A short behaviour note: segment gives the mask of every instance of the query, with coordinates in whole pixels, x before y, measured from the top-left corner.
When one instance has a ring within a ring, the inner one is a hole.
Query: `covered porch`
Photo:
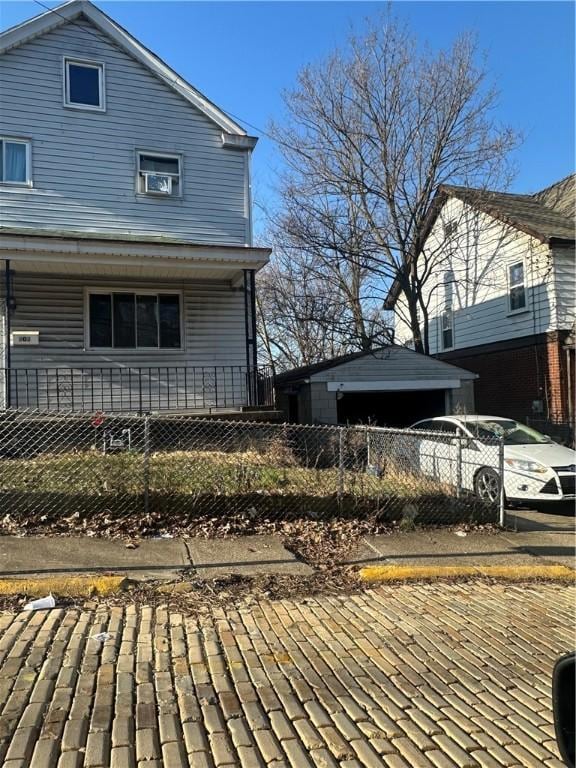
[[[200,412],[240,411],[273,407],[272,380],[267,369],[258,366],[256,349],[255,272],[268,261],[269,249],[245,247],[196,245],[162,238],[119,238],[4,231],[0,244],[0,406],[4,409],[37,409],[49,411]]]

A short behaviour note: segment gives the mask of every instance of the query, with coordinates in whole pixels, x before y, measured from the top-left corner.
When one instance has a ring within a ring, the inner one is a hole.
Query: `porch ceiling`
[[[23,260],[16,257],[10,257],[11,268],[18,273],[29,273],[52,274],[79,276],[156,279],[185,280],[210,280],[230,282],[239,281],[243,273],[236,266],[228,265],[218,265],[214,267],[190,264],[175,267],[171,266],[111,264],[93,262],[89,263],[72,263],[64,261],[33,261]]]
[[[214,279],[235,282],[241,278],[244,269],[258,270],[267,263],[271,250],[266,248],[206,245],[182,242],[166,242],[151,240],[120,240],[83,237],[74,238],[22,233],[8,233],[4,231],[0,240],[0,260],[10,260],[11,266],[21,272],[52,273],[78,275],[187,279]]]

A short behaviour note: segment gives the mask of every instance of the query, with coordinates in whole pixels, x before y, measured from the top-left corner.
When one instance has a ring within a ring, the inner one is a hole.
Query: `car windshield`
[[[467,422],[466,425],[473,435],[481,440],[486,439],[503,438],[504,445],[524,445],[549,443],[553,442],[549,437],[521,423],[514,420],[501,419],[493,420]]]

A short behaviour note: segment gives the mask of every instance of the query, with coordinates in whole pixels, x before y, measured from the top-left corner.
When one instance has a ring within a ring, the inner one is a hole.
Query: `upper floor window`
[[[105,111],[104,65],[100,63],[80,60],[64,59],[64,104],[70,107],[100,111]]]
[[[0,137],[0,181],[7,184],[22,185],[31,185],[31,144],[29,140]]]
[[[447,270],[444,274],[444,303],[446,309],[452,308],[453,304],[453,290],[455,281],[454,274],[453,270]]]
[[[442,350],[451,349],[454,345],[453,320],[453,314],[452,309],[446,309],[441,316],[441,332]]]
[[[525,281],[525,271],[523,262],[518,262],[508,266],[508,290],[509,308],[510,312],[520,311],[526,309],[527,305],[527,301]]]
[[[441,346],[442,350],[451,349],[454,345],[453,298],[454,274],[452,270],[447,270],[444,274],[444,308],[440,317],[441,331]]]
[[[141,151],[137,155],[137,191],[142,194],[158,196],[180,196],[181,155]]]

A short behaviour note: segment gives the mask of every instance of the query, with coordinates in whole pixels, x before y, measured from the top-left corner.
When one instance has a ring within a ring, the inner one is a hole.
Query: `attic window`
[[[444,224],[444,237],[447,239],[456,234],[458,230],[458,223],[454,218]]]
[[[102,63],[64,59],[64,100],[65,106],[76,108],[99,111],[105,111],[104,74],[104,67]]]

